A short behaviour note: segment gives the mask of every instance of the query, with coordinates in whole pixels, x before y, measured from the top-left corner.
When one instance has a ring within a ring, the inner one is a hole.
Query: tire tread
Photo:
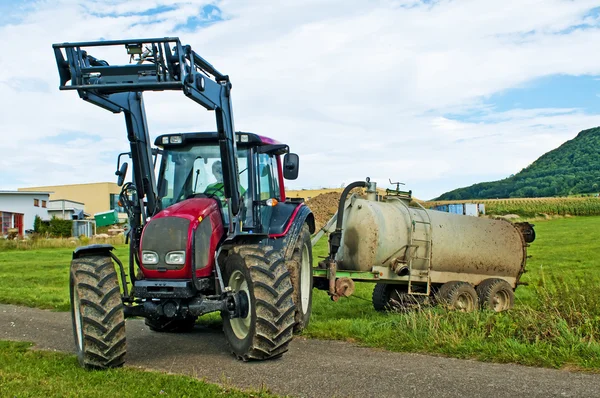
[[[125,363],[126,347],[125,322],[123,306],[120,295],[120,289],[116,272],[110,256],[95,255],[72,260],[71,267],[72,288],[76,290],[75,294],[79,295],[81,322],[83,333],[83,348],[78,354],[80,363],[83,367],[102,369],[121,366]]]
[[[255,309],[256,321],[252,336],[250,345],[246,352],[238,352],[230,345],[234,354],[239,358],[245,361],[250,360],[263,360],[282,355],[286,350],[293,336],[292,330],[295,323],[294,316],[294,304],[292,300],[292,287],[289,274],[280,253],[270,247],[263,247],[259,245],[244,245],[233,249],[231,255],[238,255],[243,258],[251,279],[247,283],[252,284],[255,298],[253,304]]]

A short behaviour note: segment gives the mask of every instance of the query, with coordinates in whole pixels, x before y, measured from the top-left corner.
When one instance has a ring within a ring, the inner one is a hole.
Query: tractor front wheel
[[[100,369],[117,367],[124,365],[126,350],[125,319],[117,275],[111,257],[107,256],[97,255],[83,257],[72,260],[70,272],[70,289],[72,321],[78,361],[82,367]]]
[[[288,345],[293,336],[295,306],[292,299],[293,290],[290,278],[290,274],[280,253],[270,247],[264,247],[257,245],[245,245],[234,248],[225,261],[224,280],[234,293],[245,292],[248,308],[241,310],[245,317],[230,318],[228,313],[222,313],[224,320],[223,326],[226,338],[233,353],[240,359],[245,361],[254,359],[261,360],[279,357],[288,350]]]

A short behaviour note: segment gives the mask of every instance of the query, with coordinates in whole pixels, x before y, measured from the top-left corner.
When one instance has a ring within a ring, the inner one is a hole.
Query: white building
[[[16,230],[19,235],[23,235],[26,230],[33,230],[35,217],[38,216],[43,220],[49,220],[48,206],[50,192],[34,192],[0,191],[0,213],[1,225],[0,236],[5,236]]]
[[[90,214],[84,212],[85,204],[80,202],[69,200],[60,199],[58,200],[50,200],[48,204],[48,213],[50,218],[55,217],[66,220],[72,220],[74,215],[81,215],[89,218]]]

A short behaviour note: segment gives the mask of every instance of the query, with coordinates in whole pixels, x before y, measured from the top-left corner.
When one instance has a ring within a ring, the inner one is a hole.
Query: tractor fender
[[[73,252],[72,258],[75,259],[86,256],[103,254],[107,256],[113,257],[111,251],[115,249],[112,245],[108,244],[93,244],[87,246],[77,247]]]
[[[305,223],[308,225],[311,234],[315,232],[315,225],[314,216],[309,207],[303,204],[298,204],[298,205],[292,214],[285,231],[280,234],[268,236],[274,247],[284,251],[284,258],[290,258],[294,247],[302,229]]]

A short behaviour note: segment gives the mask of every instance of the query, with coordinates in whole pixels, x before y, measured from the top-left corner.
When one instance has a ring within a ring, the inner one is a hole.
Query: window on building
[[[13,227],[12,226],[12,213],[4,212],[0,212],[0,216],[1,230],[0,229],[1,235],[5,235],[8,234],[8,229]]]
[[[110,194],[110,210],[116,210],[121,213],[125,213],[125,209],[123,207],[119,206],[119,195],[117,194]]]
[[[34,205],[35,207],[39,207],[39,199],[34,199]]]
[[[47,206],[47,201],[43,200],[42,201],[42,208],[46,208]]]

